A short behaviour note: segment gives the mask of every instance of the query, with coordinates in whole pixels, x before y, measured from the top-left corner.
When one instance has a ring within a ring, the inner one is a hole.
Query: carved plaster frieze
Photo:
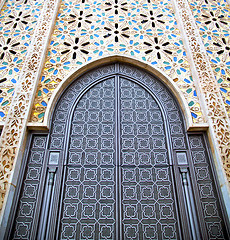
[[[191,56],[191,61],[194,65],[197,76],[197,84],[200,91],[200,96],[204,101],[203,107],[206,109],[206,113],[210,127],[210,131],[213,136],[213,140],[214,144],[217,144],[217,149],[219,149],[219,153],[222,161],[221,165],[222,164],[228,179],[230,182],[230,129],[228,116],[225,108],[218,84],[216,80],[211,67],[199,34],[197,29],[187,1],[185,0],[176,0],[175,4],[182,22],[185,35],[188,40],[188,47],[190,48]]]
[[[14,97],[5,122],[0,143],[0,160],[1,158],[0,167],[0,208],[1,210],[5,199],[6,202],[7,193],[9,186],[12,170],[13,172],[14,165],[19,153],[23,148],[23,144],[26,130],[26,126],[31,107],[39,78],[41,69],[43,65],[44,56],[46,51],[46,47],[48,43],[50,34],[59,4],[60,0],[47,0],[44,5],[43,10],[33,37],[33,39],[20,75],[18,84],[15,90]]]

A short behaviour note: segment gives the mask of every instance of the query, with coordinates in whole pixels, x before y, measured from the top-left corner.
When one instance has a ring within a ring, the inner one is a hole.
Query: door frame
[[[58,88],[56,92],[53,96],[49,106],[47,110],[50,109],[52,109],[52,105],[56,105],[57,101],[60,97],[60,92],[64,91],[63,90],[63,87],[69,80],[68,81],[64,80],[62,85]],[[16,190],[14,199],[19,195],[18,190],[17,191],[19,185],[22,183],[21,175],[24,170],[25,162],[25,161],[23,158],[22,164],[20,168],[20,173],[18,178],[18,182]],[[178,94],[175,94],[175,91],[173,91],[173,94],[179,104],[180,108],[184,111],[182,111],[183,113],[182,115],[185,119],[185,121],[187,124],[188,127],[188,121],[185,112],[184,113],[185,109],[183,108],[181,108],[183,101],[178,101],[178,96],[179,94],[179,99],[183,99],[178,90]],[[217,175],[217,173],[216,164],[215,166],[214,161],[213,161],[209,163],[213,165],[212,166],[216,180],[217,180],[216,175],[220,176],[220,172],[219,170]],[[216,183],[219,187],[217,188],[220,201],[223,203],[223,194],[220,194],[221,192],[220,188],[221,190],[220,186],[219,181],[216,181]],[[30,133],[28,138],[27,145],[27,150],[25,151],[24,158],[28,153],[28,142],[31,137],[31,134],[35,134],[35,131],[34,133]],[[198,127],[200,126],[195,127],[195,129],[207,129],[207,124],[205,127],[203,126]],[[210,146],[209,142],[208,145],[209,155],[211,155],[212,149]],[[46,117],[46,124],[44,125],[48,125],[51,123],[47,124],[50,120],[51,119],[50,117]],[[85,71],[84,67],[83,69],[82,67],[80,75],[82,75]],[[10,216],[13,216],[11,215],[14,213],[12,213],[15,208],[11,208],[11,211]],[[15,206],[16,200],[14,200],[12,206]],[[71,76],[66,78],[69,78],[70,80],[73,76],[73,74],[71,74]],[[187,134],[194,134],[196,133],[187,132]],[[170,90],[172,88],[170,86],[173,84],[170,84],[169,86]],[[113,60],[109,60],[112,62],[114,61],[114,58],[111,59]],[[47,131],[45,132],[39,132],[48,134]],[[51,115],[52,111],[46,111],[50,113]],[[205,138],[208,143],[207,137],[206,135]],[[210,136],[208,133],[209,139],[210,142]],[[142,63],[142,64],[139,65],[147,65]],[[74,75],[76,76],[76,72],[75,71]],[[97,61],[98,64],[101,61]],[[150,67],[147,67],[147,69],[150,69]],[[132,59],[132,64],[134,63]],[[102,62],[104,62],[104,58]],[[151,66],[151,70],[153,69]],[[80,71],[79,71],[77,75],[78,75]],[[11,217],[9,219],[13,219]],[[30,124],[27,125],[30,126]],[[224,212],[226,212],[225,209]],[[228,215],[226,214],[225,214],[226,216]],[[9,227],[6,228],[9,229]],[[85,68],[87,67],[86,65]],[[177,89],[175,86],[174,87]],[[56,102],[55,100],[56,98]],[[211,149],[211,153],[210,151]]]

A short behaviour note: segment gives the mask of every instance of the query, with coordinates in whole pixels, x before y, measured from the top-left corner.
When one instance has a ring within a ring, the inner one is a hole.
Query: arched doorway
[[[218,189],[214,180],[211,159],[207,150],[205,136],[199,133],[188,135],[185,130],[183,116],[175,98],[167,88],[155,77],[146,72],[128,65],[116,63],[93,70],[82,76],[71,84],[62,95],[57,104],[54,113],[49,134],[31,134],[28,155],[25,159],[25,166],[24,179],[18,192],[17,207],[14,214],[11,239],[156,239],[228,239],[228,233],[225,225],[224,210],[219,199]]]

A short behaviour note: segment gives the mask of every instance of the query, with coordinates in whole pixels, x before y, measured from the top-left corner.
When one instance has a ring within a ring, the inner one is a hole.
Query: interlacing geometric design
[[[76,70],[83,64],[95,60],[99,57],[108,56],[112,54],[120,54],[133,57],[139,60],[150,63],[153,66],[160,69],[167,75],[171,77],[184,95],[190,108],[194,123],[204,122],[202,115],[199,102],[186,55],[171,4],[169,0],[155,2],[148,0],[135,1],[127,0],[99,0],[95,1],[83,0],[73,1],[67,0],[63,0],[58,15],[57,21],[47,54],[46,61],[38,89],[33,111],[31,117],[31,121],[36,122],[43,122],[43,120],[47,105],[53,92],[59,84],[71,71]]]
[[[117,237],[116,225],[123,225],[124,239],[147,239],[154,236],[164,239],[178,237],[178,223],[176,219],[175,202],[173,195],[173,185],[171,178],[166,135],[164,125],[166,121],[157,102],[147,91],[136,83],[126,79],[129,76],[136,80],[143,81],[153,92],[158,94],[160,100],[165,107],[165,111],[169,117],[170,135],[174,149],[185,149],[185,143],[179,111],[172,97],[164,87],[148,75],[134,68],[120,65],[119,70],[125,77],[113,76],[102,82],[98,83],[88,90],[75,107],[73,112],[68,148],[69,155],[66,165],[66,175],[62,205],[62,216],[60,226],[60,239],[113,239]],[[50,150],[62,150],[64,146],[63,142],[69,111],[77,95],[76,90],[83,86],[84,81],[76,81],[64,95],[64,100],[59,102],[54,119],[51,137]],[[101,76],[113,73],[118,70],[112,65],[94,71],[82,78],[86,81],[100,79]],[[118,218],[117,201],[122,213]],[[120,134],[120,145],[116,140]]]
[[[190,135],[189,140],[192,156],[192,160],[195,171],[195,173],[199,195],[202,205],[203,214],[205,218],[205,224],[208,230],[209,239],[225,239],[223,235],[221,224],[220,212],[217,211],[221,208],[217,199],[216,190],[213,183],[214,182],[210,174],[211,166],[209,161],[207,152],[205,149],[204,139],[203,139],[202,135]]]
[[[201,238],[207,239],[227,239],[226,232],[216,189],[213,179],[210,160],[206,150],[207,146],[202,134],[190,134],[187,139],[184,127],[182,113],[172,94],[159,80],[139,69],[123,64],[116,63],[95,69],[75,80],[64,92],[58,102],[54,111],[49,136],[36,133],[30,139],[30,149],[24,163],[25,173],[18,202],[15,219],[9,239],[29,239],[36,235],[40,239],[41,231],[37,231],[37,224],[46,218],[48,227],[46,238],[52,240],[52,229],[56,229],[57,239],[156,239],[181,239],[180,232],[188,232],[188,226],[180,227],[179,215],[185,212],[184,201],[180,194],[183,189],[181,183],[181,176],[189,186],[192,178],[194,189],[197,211],[203,214],[204,218],[199,224],[207,230]],[[45,209],[48,205],[50,210],[47,215],[41,209]],[[191,159],[186,157],[185,151],[190,151]],[[40,221],[37,217],[37,213],[41,211]],[[178,213],[176,205],[181,204]],[[55,196],[59,196],[59,204]],[[188,223],[187,219],[180,222]]]
[[[211,126],[211,130],[215,136],[219,149],[223,165],[228,178],[230,181],[230,131],[229,120],[228,116],[226,112],[223,108],[222,99],[219,86],[216,80],[211,68],[205,52],[204,52],[200,43],[198,40],[200,36],[198,32],[193,18],[192,17],[188,2],[185,0],[178,0],[178,7],[180,12],[180,16],[184,24],[184,29],[187,37],[189,41],[189,46],[191,50],[192,56],[198,75],[199,79],[198,83],[201,92],[207,105],[207,108],[210,126]]]
[[[44,163],[44,158],[46,145],[47,137],[46,135],[39,135],[33,137],[30,151],[29,152],[27,165],[26,170],[26,177],[23,182],[23,187],[24,191],[21,196],[19,209],[17,215],[16,224],[14,234],[14,239],[29,239],[31,236],[31,230],[35,212],[37,200],[38,195],[39,195],[38,191],[40,186],[40,182],[42,170],[42,167]],[[25,221],[26,223],[22,222]]]
[[[0,142],[0,160],[1,158],[0,167],[0,210],[2,207],[5,195],[8,189],[9,182],[15,160],[18,156],[19,150],[22,144],[26,130],[27,121],[29,116],[30,110],[32,104],[33,94],[36,89],[36,80],[40,70],[42,62],[41,60],[44,53],[44,47],[49,38],[49,33],[53,19],[53,16],[59,0],[47,0],[43,6],[43,12],[39,20],[38,26],[35,31],[33,38],[34,38],[30,45],[30,49],[27,54],[20,74],[20,78],[14,92],[14,100],[11,105],[5,121],[5,125],[2,132]]]
[[[30,0],[7,0],[3,8],[0,13],[0,121],[4,121],[10,106],[16,83],[17,83],[20,72],[24,63],[28,48],[30,45],[32,36],[37,25],[37,22],[41,12],[43,0],[34,1]]]
[[[208,56],[217,81],[220,87],[220,89],[227,112],[230,118],[230,36],[229,32],[230,26],[230,7],[226,1],[227,0],[212,1],[214,0],[203,0],[195,1],[189,0],[191,9],[193,13],[194,17],[205,47]]]
[[[190,109],[194,123],[205,122],[201,111],[199,102],[180,33],[177,26],[170,0],[155,1],[147,0],[134,1],[128,0],[78,0],[74,1],[63,0],[58,14],[57,20],[47,53],[45,64],[39,84],[31,117],[32,122],[43,122],[45,111],[53,92],[61,81],[72,71],[78,69],[82,65],[100,57],[105,57],[113,54],[130,56],[160,69],[173,80],[184,95]],[[44,56],[43,50],[46,42],[48,41],[52,18],[55,14],[55,7],[58,6],[59,0],[36,1],[28,0],[7,0],[0,17],[0,121],[5,121],[5,125],[0,142],[0,210],[4,200],[15,159],[22,144],[31,107],[34,92],[36,88],[36,80],[40,72],[42,60]],[[202,52],[202,48],[197,39],[201,36],[197,33],[187,0],[177,0],[188,41],[199,79],[199,87],[207,106],[210,128],[217,142],[227,176],[230,178],[230,142],[228,117],[222,105],[223,96],[228,112],[229,91],[227,83],[229,78],[228,65],[229,61],[228,36],[224,29],[226,23],[222,16],[226,14],[223,5],[217,4],[224,12],[217,17],[215,8],[210,5],[213,16],[209,16],[206,11],[202,17],[197,9],[197,18],[212,18],[212,23],[207,20],[203,32],[211,31],[211,25],[222,32],[213,32],[202,37],[207,49],[214,72],[217,76],[216,81],[212,72],[206,55]],[[35,31],[36,23],[42,7],[45,9],[41,19]],[[222,97],[217,80],[221,85]],[[13,93],[15,101],[11,102]],[[35,40],[31,43],[32,34]],[[206,37],[210,45],[206,45]],[[16,78],[21,75],[20,81]],[[211,45],[210,38],[214,41]],[[225,60],[227,65],[223,65]]]

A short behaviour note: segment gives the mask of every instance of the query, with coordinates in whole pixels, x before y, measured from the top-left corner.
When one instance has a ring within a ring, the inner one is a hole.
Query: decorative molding
[[[90,70],[94,68],[98,68],[99,66],[104,64],[113,63],[117,61],[121,63],[128,63],[139,67],[148,71],[157,77],[168,86],[173,93],[179,104],[184,114],[186,121],[186,125],[187,129],[195,128],[206,123],[194,123],[191,114],[190,110],[185,97],[176,83],[160,69],[154,66],[149,63],[143,62],[134,58],[134,57],[123,55],[112,55],[108,57],[102,57],[88,63],[83,64],[80,68],[72,71],[65,77],[63,79],[54,91],[48,103],[46,113],[45,111],[44,120],[42,123],[36,122],[30,122],[26,125],[31,129],[45,129],[43,128],[50,129],[50,122],[53,112],[53,110],[60,96],[65,88],[73,81],[81,75]]]
[[[230,37],[229,33],[230,25],[229,17],[230,13],[230,7],[226,1],[227,0],[211,1],[198,0],[194,2],[193,0],[188,0],[189,6],[195,22],[198,31],[202,40],[203,45],[208,59],[211,67],[214,73],[216,81],[218,84],[220,92],[229,118],[230,116],[230,47],[229,49],[230,41]]]
[[[219,177],[226,204],[229,205],[227,202],[229,198],[229,185],[228,181],[230,181],[230,128],[228,116],[225,108],[218,84],[217,83],[204,48],[203,44],[196,26],[189,6],[187,0],[173,0],[177,17],[183,30],[184,38],[187,43],[187,52],[190,59],[194,79],[199,89],[198,95],[201,100],[204,113],[208,119],[209,129],[209,135],[212,141],[213,146],[211,146],[213,151]]]
[[[26,60],[20,74],[19,81],[15,90],[14,98],[6,119],[0,142],[0,160],[1,158],[0,167],[0,209],[4,208],[1,213],[8,212],[3,210],[11,203],[7,198],[9,191],[9,186],[12,184],[15,177],[13,173],[15,165],[15,160],[20,161],[23,154],[26,131],[26,126],[30,113],[37,87],[38,81],[40,77],[40,73],[44,63],[44,58],[52,29],[54,24],[60,1],[61,0],[46,0],[43,9],[29,49],[27,55]],[[2,214],[1,222],[5,222],[3,218],[8,218]]]

